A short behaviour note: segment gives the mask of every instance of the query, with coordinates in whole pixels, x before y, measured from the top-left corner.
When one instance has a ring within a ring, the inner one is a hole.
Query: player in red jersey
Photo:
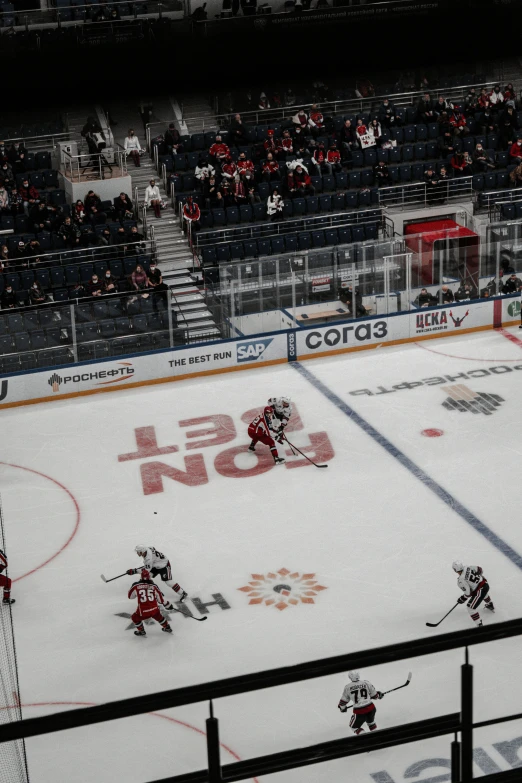
[[[284,437],[284,429],[287,425],[292,412],[291,401],[286,397],[279,397],[277,398],[270,398],[267,405],[263,410],[250,424],[248,428],[248,433],[252,440],[248,450],[255,451],[255,445],[259,442],[269,446],[275,465],[285,463],[284,457],[279,457],[276,442],[283,443]]]
[[[132,585],[128,594],[129,599],[136,598],[138,602],[138,606],[136,611],[131,617],[136,629],[134,633],[137,636],[146,636],[143,620],[151,618],[155,620],[161,625],[164,632],[171,633],[172,629],[168,621],[160,612],[159,605],[165,605],[164,597],[159,589],[151,579],[148,569],[142,569],[140,580]]]
[[[3,587],[3,604],[11,604],[15,602],[15,599],[11,599],[10,596],[12,581],[8,576],[4,576],[2,572],[7,569],[8,562],[5,554],[0,548],[0,587]]]

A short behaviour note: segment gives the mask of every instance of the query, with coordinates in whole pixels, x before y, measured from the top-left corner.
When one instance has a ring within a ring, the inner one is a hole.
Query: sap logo
[[[262,355],[273,340],[273,338],[269,338],[265,339],[262,339],[245,343],[237,344],[236,348],[237,352],[237,361],[238,363],[257,360]]]

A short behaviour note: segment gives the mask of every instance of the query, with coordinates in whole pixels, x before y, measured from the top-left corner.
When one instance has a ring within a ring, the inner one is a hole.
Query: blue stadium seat
[[[337,245],[339,241],[337,229],[326,229],[324,232],[325,244],[328,246]]]
[[[359,168],[363,166],[364,164],[364,157],[362,152],[358,150],[354,150],[353,152],[352,150],[352,164],[354,167]]]
[[[230,245],[230,254],[231,260],[241,260],[244,256],[244,248],[242,242],[231,242]]]
[[[378,238],[378,226],[375,224],[366,224],[365,229],[366,239],[369,240],[373,240]]]
[[[211,209],[214,226],[224,226],[226,223],[226,214],[224,209]]]
[[[361,186],[366,188],[371,187],[374,183],[374,175],[372,169],[364,169],[361,173]]]
[[[19,313],[8,314],[7,319],[8,327],[11,334],[13,334],[24,331],[23,316]]]
[[[108,305],[107,301],[98,301],[93,302],[92,308],[93,316],[96,321],[104,320],[109,318]]]
[[[371,194],[370,190],[360,190],[358,193],[358,206],[361,207],[366,206],[370,206],[371,202]]]
[[[351,230],[352,236],[352,242],[363,242],[365,239],[365,234],[364,227],[360,226],[353,226]]]
[[[258,252],[259,256],[270,255],[271,253],[271,244],[269,239],[263,238],[257,239]]]
[[[294,213],[293,201],[288,198],[284,200],[283,205],[283,217],[284,219],[292,217]]]
[[[475,190],[480,191],[484,189],[484,176],[482,175],[473,175],[472,182],[472,186],[473,190]]]
[[[414,149],[414,156],[416,160],[424,160],[426,157],[426,144],[422,143],[416,143]]]
[[[50,270],[50,279],[52,288],[63,288],[65,285],[65,272],[64,268],[60,267],[52,267]]]
[[[325,238],[324,231],[317,230],[311,232],[312,244],[313,247],[316,248],[325,247]]]
[[[413,144],[415,141],[416,134],[414,126],[411,125],[404,128],[404,142],[407,144]]]
[[[400,164],[402,157],[401,147],[394,147],[388,151],[388,159],[390,164]]]
[[[411,166],[408,164],[404,164],[399,167],[399,171],[400,177],[401,182],[407,182],[411,181],[412,175]]]
[[[26,332],[20,332],[14,335],[14,342],[16,351],[20,352],[29,351],[31,348],[31,344],[29,334]]]
[[[352,242],[352,238],[351,229],[347,227],[343,228],[339,228],[337,231],[338,235],[338,240],[339,244],[349,244]]]
[[[306,210],[307,214],[314,214],[318,212],[319,208],[319,198],[316,196],[309,196],[305,198],[306,204]]]
[[[496,173],[492,172],[493,173],[486,173],[484,176],[484,190],[492,190],[496,189],[497,185],[497,177]]]
[[[515,205],[511,203],[506,203],[501,205],[501,211],[503,219],[508,220],[516,220],[516,212]]]
[[[345,172],[335,173],[335,180],[336,188],[340,190],[345,190],[348,186],[348,177]]]
[[[389,161],[389,156],[390,150],[380,148],[382,149],[377,149],[377,160],[378,162],[383,161],[384,163],[388,163]]]
[[[363,154],[364,160],[364,166],[372,166],[372,167],[376,164],[377,160],[377,154],[375,149],[366,149]]]
[[[99,321],[100,334],[103,339],[113,338],[116,334],[116,327],[114,319],[105,319]],[[135,316],[135,318],[141,318],[146,319],[146,316],[143,315],[139,316]]]
[[[348,175],[349,178],[350,188],[356,188],[360,187],[361,181],[361,173],[360,171],[354,172],[356,171],[350,171]]]
[[[334,191],[336,187],[335,178],[333,175],[325,175],[322,177],[323,187],[323,192],[330,192]]]
[[[293,215],[295,216],[300,215],[304,215],[306,211],[306,203],[304,198],[297,198],[293,200]]]
[[[221,244],[216,246],[216,254],[218,262],[224,262],[230,260],[230,248],[229,244]]]
[[[428,126],[423,123],[418,123],[416,126],[416,140],[420,142],[421,141],[427,141],[428,137]]]
[[[414,149],[413,145],[409,144],[405,144],[402,148],[402,162],[409,162],[413,160],[414,154]]]
[[[30,335],[31,350],[40,350],[44,349],[48,347],[46,337],[43,331],[39,330],[40,331],[33,331]]]
[[[210,246],[211,247],[203,247],[201,251],[202,264],[206,265],[212,265],[217,263],[216,251],[214,247]]]
[[[34,280],[34,270],[25,270],[20,272],[19,276],[21,289],[25,289],[26,290],[30,288],[33,284]]]
[[[319,198],[319,208],[320,212],[327,212],[331,211],[332,207],[332,197],[328,194],[322,194]]]
[[[226,219],[227,225],[237,224],[239,221],[239,211],[237,207],[228,207],[226,210]]]
[[[252,208],[250,205],[242,205],[239,207],[240,221],[244,223],[248,222],[252,222],[254,218]]]
[[[80,279],[82,283],[87,283],[91,278],[94,272],[94,265],[91,263],[84,263],[79,265]],[[125,259],[126,262],[130,262],[132,266],[129,271],[126,272],[127,275],[131,274],[134,270],[135,266],[135,262],[131,259]]]
[[[258,192],[260,197],[262,201],[266,201],[270,193],[270,189],[269,184],[265,182],[261,182],[258,186]]]
[[[278,236],[272,238],[271,242],[272,254],[277,255],[283,254],[285,251],[285,245],[283,236]]]
[[[254,257],[258,255],[258,249],[257,242],[254,240],[243,241],[244,255],[245,258]]]
[[[309,232],[300,232],[298,235],[298,245],[300,250],[305,250],[310,249],[311,245],[311,238]]]
[[[428,124],[428,138],[431,139],[436,139],[439,135],[439,128],[438,123],[434,122]]]
[[[286,235],[284,239],[285,239],[285,252],[296,252],[298,249],[298,240],[297,235],[293,234],[289,235]]]
[[[497,183],[497,189],[505,188],[510,186],[509,175],[507,171],[500,171],[496,173]]]
[[[357,191],[349,191],[345,193],[345,204],[347,209],[355,209],[357,206]]]
[[[342,211],[345,207],[345,193],[338,193],[332,196],[332,208],[334,212]]]
[[[32,332],[40,328],[39,316],[38,309],[34,308],[29,310],[23,314],[24,331],[28,332]]]
[[[395,128],[391,130],[392,136],[392,140],[394,140],[399,144],[403,144],[404,142],[404,133],[403,128]],[[437,129],[438,131],[438,127],[437,125]]]
[[[311,176],[311,183],[314,188],[316,194],[322,193],[323,189],[323,183],[322,176],[318,176],[314,175],[315,176]]]

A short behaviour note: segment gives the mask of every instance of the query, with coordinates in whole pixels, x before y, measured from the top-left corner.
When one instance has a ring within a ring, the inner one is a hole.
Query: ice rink
[[[13,609],[24,717],[192,684],[472,627],[466,608],[458,607],[437,630],[424,623],[439,620],[460,594],[450,565],[456,558],[485,568],[497,614],[481,611],[485,624],[522,616],[522,527],[520,523],[520,389],[522,378],[522,333],[515,328],[269,368],[227,374],[2,411],[0,479],[15,604]],[[205,767],[205,721],[208,705],[200,704],[27,741],[30,783],[141,783]],[[215,702],[224,763],[349,735],[349,717],[336,710],[347,677],[339,675]],[[411,668],[412,685],[378,702],[377,723],[380,728],[459,710],[461,650],[360,671],[382,691],[401,684]],[[449,737],[262,778],[258,783],[417,783],[449,781]],[[147,638],[134,638],[129,618],[136,604],[126,599],[132,576],[104,584],[99,575],[115,576],[140,563],[133,549],[139,544],[155,546],[170,558],[175,579],[189,592],[188,609],[205,624],[172,614],[173,635],[147,625]],[[475,666],[476,720],[521,710],[520,638],[472,648],[471,661]],[[246,426],[270,396],[289,395],[295,406],[288,438],[329,469],[320,470],[288,452],[286,465],[275,467],[264,446],[249,454]],[[522,764],[522,722],[476,732],[476,776]]]

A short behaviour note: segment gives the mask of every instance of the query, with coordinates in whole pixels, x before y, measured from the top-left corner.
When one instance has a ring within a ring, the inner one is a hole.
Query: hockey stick
[[[441,624],[444,619],[459,605],[458,601],[450,610],[440,621],[436,623],[432,623],[426,622],[427,627],[436,627]]]
[[[317,468],[326,468],[329,466],[326,464],[317,464],[301,451],[294,445],[284,436],[284,440],[287,442],[291,449],[296,451]]]
[[[102,574],[100,575],[102,580],[106,583],[113,581],[116,579],[118,579],[128,574],[126,572],[122,574],[112,578],[108,579]]]
[[[187,614],[181,610],[179,610],[174,608],[172,609],[165,609],[165,611],[169,614],[173,612],[176,613],[180,613],[185,615],[183,616],[185,616],[200,622],[203,621],[207,620],[207,617],[197,618],[195,617],[191,614]]]
[[[397,690],[405,687],[408,686],[411,680],[412,676],[412,672],[408,673],[407,681],[402,685],[384,692],[381,694],[384,695]]]

